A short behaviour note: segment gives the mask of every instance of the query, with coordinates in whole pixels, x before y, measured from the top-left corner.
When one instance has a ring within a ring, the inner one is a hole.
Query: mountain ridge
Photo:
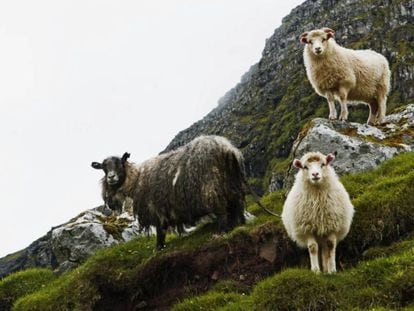
[[[338,43],[349,48],[361,49],[370,48],[385,55],[390,63],[392,74],[392,89],[388,101],[388,111],[400,106],[414,102],[414,10],[411,1],[398,1],[376,0],[363,1],[349,0],[345,1],[309,0],[294,9],[283,19],[282,24],[266,42],[260,61],[249,69],[239,83],[221,98],[217,107],[200,120],[177,134],[164,151],[174,149],[202,134],[213,134],[225,136],[241,149],[246,159],[246,170],[254,186],[264,192],[274,174],[279,174],[283,186],[283,172],[286,168],[286,160],[289,156],[292,145],[302,126],[315,117],[326,117],[328,109],[325,99],[316,95],[306,77],[302,56],[303,48],[299,42],[299,35],[306,30],[328,26],[336,30],[336,39]],[[368,108],[364,106],[354,107],[350,106],[350,121],[364,122],[368,114]]]

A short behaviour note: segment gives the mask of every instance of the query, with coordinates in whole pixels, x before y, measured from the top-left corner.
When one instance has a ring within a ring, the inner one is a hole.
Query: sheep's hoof
[[[157,245],[156,250],[156,251],[160,251],[166,248],[166,245],[164,244],[162,245]]]
[[[348,115],[346,114],[341,114],[339,118],[340,121],[347,121],[348,117]]]
[[[377,126],[379,126],[386,125],[388,122],[382,119],[380,120],[381,119],[377,119],[374,124]]]

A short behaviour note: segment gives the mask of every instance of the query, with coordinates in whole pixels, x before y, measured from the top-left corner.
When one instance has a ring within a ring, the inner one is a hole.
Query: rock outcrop
[[[299,158],[308,151],[320,151],[325,154],[330,153],[334,153],[336,158],[333,164],[336,171],[339,175],[367,170],[375,167],[385,160],[393,157],[397,154],[407,151],[412,151],[414,147],[414,105],[410,105],[402,108],[397,112],[386,117],[386,122],[383,126],[375,127],[365,124],[334,121],[318,118],[311,121],[302,131],[293,145],[291,158]],[[281,175],[274,175],[268,190],[273,191],[280,188]],[[289,187],[293,184],[293,180],[296,170],[290,167],[285,180],[285,186]]]
[[[66,223],[53,228],[44,236],[34,242],[25,249],[0,259],[0,278],[19,270],[35,267],[42,267],[54,269],[58,272],[63,272],[75,267],[82,263],[99,249],[128,241],[141,234],[137,222],[134,217],[126,213],[117,216],[113,215],[108,215],[108,211],[101,207],[83,212]]]

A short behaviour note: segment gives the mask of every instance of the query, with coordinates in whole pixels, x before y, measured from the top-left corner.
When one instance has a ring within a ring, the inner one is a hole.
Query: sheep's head
[[[323,54],[326,51],[329,39],[334,37],[335,31],[329,28],[322,28],[324,29],[311,30],[313,31],[303,33],[300,37],[300,39],[301,43],[306,44],[306,48],[307,48],[314,54],[318,56]]]
[[[109,185],[113,187],[117,187],[121,186],[124,182],[126,178],[126,165],[127,160],[130,156],[130,154],[126,152],[121,158],[117,157],[109,157],[105,159],[102,163],[96,162],[91,162],[91,166],[96,169],[102,169],[105,173],[104,179],[107,183]]]
[[[294,166],[302,171],[302,175],[305,179],[307,181],[311,183],[316,185],[322,183],[324,179],[328,173],[328,165],[334,160],[335,156],[331,153],[326,156],[319,152],[309,152],[303,156],[300,160],[296,158],[293,163]]]

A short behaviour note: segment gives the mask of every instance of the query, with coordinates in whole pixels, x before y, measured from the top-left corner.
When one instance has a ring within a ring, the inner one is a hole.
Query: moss
[[[16,302],[13,310],[84,310],[88,310],[92,309],[96,301],[100,299],[99,289],[103,284],[112,283],[115,287],[124,285],[119,283],[121,278],[128,274],[128,273],[153,254],[154,239],[140,238],[124,244],[98,251],[95,255],[87,260],[83,265],[76,269],[63,275],[40,290],[28,296],[23,297]]]
[[[15,301],[19,298],[32,293],[44,287],[54,279],[55,279],[55,276],[51,270],[45,269],[30,269],[25,271],[17,272],[12,274],[0,281],[0,310],[9,310]]]
[[[256,310],[335,310],[338,306],[337,296],[338,294],[335,289],[327,281],[325,277],[317,275],[309,270],[295,269],[289,269],[272,278],[267,279],[255,287],[253,294],[253,302]]]
[[[100,220],[103,222],[103,227],[106,232],[112,235],[115,239],[120,240],[122,240],[122,233],[127,226],[128,228],[129,222],[127,219],[114,216],[110,216],[108,217],[104,217]]]
[[[250,288],[244,284],[234,280],[228,279],[217,282],[208,293],[195,297],[188,298],[174,306],[173,310],[242,310],[240,308],[241,304],[246,307],[247,303],[245,300],[246,294],[250,292]]]
[[[231,302],[224,306],[218,308],[217,311],[250,311],[254,309],[253,301],[251,297],[249,296],[241,296],[239,300]]]
[[[405,128],[394,133],[388,137],[384,139],[378,139],[377,137],[370,135],[362,135],[358,134],[357,128],[345,128],[337,131],[340,133],[352,137],[356,137],[364,141],[369,142],[380,144],[385,146],[401,148],[402,145],[406,143],[404,139],[407,137],[414,137],[414,130],[411,128]],[[400,122],[404,122],[403,120]]]
[[[414,302],[414,249],[396,255],[366,262],[346,272],[335,275],[318,275],[308,270],[298,269],[289,269],[267,279],[255,286],[252,296],[253,304],[257,310],[339,310],[358,309],[364,310],[375,308],[397,309],[412,306]]]
[[[406,240],[404,240],[394,244],[387,246],[372,247],[363,253],[363,258],[364,260],[368,260],[383,257],[387,257],[393,255],[402,254],[400,253],[405,252],[413,248],[414,248],[414,240],[410,239]]]
[[[387,244],[398,239],[412,231],[414,227],[414,216],[412,212],[412,203],[414,200],[414,194],[412,190],[414,186],[414,171],[404,176],[394,177],[366,187],[369,188],[361,195],[353,200],[356,210],[356,214],[352,225],[352,229],[346,241],[348,247],[356,249],[353,253],[358,250],[362,251],[369,246],[374,246],[383,244]]]
[[[224,280],[220,281],[213,286],[212,290],[217,292],[228,293],[232,293],[230,292],[236,293],[245,294],[250,292],[250,287],[238,281],[237,281],[230,279],[226,279],[228,280]]]
[[[180,303],[176,305],[171,309],[174,311],[184,311],[203,310],[207,311],[208,310],[217,310],[221,307],[223,307],[230,303],[241,300],[243,295],[232,293],[224,293],[212,291],[207,294],[198,297],[192,298],[187,299]]]

